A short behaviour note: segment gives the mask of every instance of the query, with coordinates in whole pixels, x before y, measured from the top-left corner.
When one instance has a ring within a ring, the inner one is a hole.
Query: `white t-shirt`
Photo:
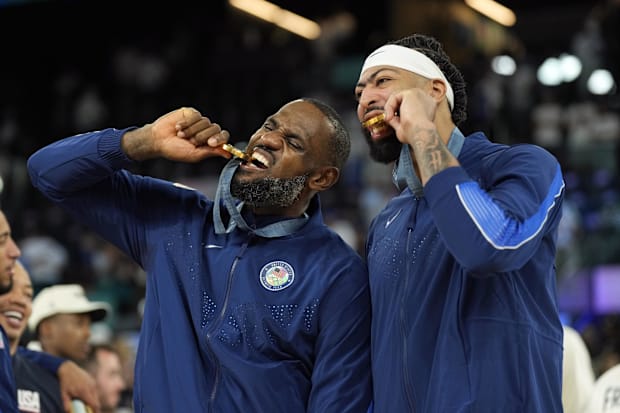
[[[563,369],[562,398],[562,402],[564,413],[581,413],[586,406],[591,394],[595,381],[595,377],[590,354],[580,334],[575,330],[568,326],[564,326],[564,346]]]
[[[585,413],[620,413],[620,363],[605,372],[596,380],[587,409],[586,408]]]

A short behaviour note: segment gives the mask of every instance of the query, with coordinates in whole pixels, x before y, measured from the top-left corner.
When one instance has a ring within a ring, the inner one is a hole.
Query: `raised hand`
[[[183,107],[163,115],[154,122],[137,129],[129,131],[123,136],[122,148],[129,157],[135,160],[143,160],[161,157],[174,161],[189,162],[198,162],[208,157],[219,156],[230,158],[231,154],[221,148],[222,144],[226,143],[230,136],[228,132],[193,108]]]

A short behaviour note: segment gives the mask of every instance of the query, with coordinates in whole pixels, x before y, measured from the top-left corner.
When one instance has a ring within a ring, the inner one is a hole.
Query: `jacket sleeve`
[[[341,413],[366,413],[370,405],[372,392],[371,387],[370,343],[370,297],[367,272],[361,260],[351,257],[350,264],[343,265],[342,261],[330,268],[334,271],[342,271],[329,288],[330,293],[324,299],[319,308],[320,331],[316,344],[316,357],[312,375],[312,388],[308,405],[308,413],[336,412]]]
[[[17,349],[18,354],[27,359],[32,361],[41,367],[55,375],[57,374],[58,369],[62,363],[66,361],[65,359],[58,357],[52,355],[44,352],[32,350],[21,346]]]
[[[478,182],[471,179],[462,167],[449,168],[432,177],[425,187],[425,193],[436,225],[449,250],[459,263],[473,272],[503,272],[521,268],[537,251],[543,242],[555,239],[560,218],[564,188],[564,183],[560,166],[556,159],[547,151],[534,145],[518,145],[485,164],[484,182]]]
[[[139,206],[149,201],[140,198],[140,189],[144,178],[131,174],[122,168],[128,167],[134,164],[123,152],[120,145],[121,139],[126,130],[106,129],[61,139],[37,151],[28,159],[28,171],[33,185],[48,198],[63,207],[80,222],[88,226],[142,264],[140,249],[145,237],[141,223],[145,215],[140,213]]]

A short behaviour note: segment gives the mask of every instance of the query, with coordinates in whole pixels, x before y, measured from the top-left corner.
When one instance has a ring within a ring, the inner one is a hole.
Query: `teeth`
[[[251,159],[257,161],[266,167],[270,167],[268,159],[266,157],[259,153],[253,152],[251,156]]]
[[[23,315],[21,312],[15,311],[7,311],[5,312],[4,313],[5,317],[9,317],[19,319],[17,320],[21,320],[23,319]]]

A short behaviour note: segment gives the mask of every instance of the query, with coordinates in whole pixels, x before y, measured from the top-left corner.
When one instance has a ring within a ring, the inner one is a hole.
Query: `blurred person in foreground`
[[[17,391],[18,408],[22,412],[62,412],[64,408],[62,403],[58,378],[53,374],[27,358],[23,357],[17,350],[22,336],[27,327],[27,322],[32,310],[33,286],[28,273],[20,261],[15,264],[13,279],[13,286],[10,292],[0,297],[0,323],[6,331],[10,344]]]
[[[367,412],[371,393],[369,349],[370,311],[367,273],[362,258],[323,222],[318,194],[334,185],[350,151],[350,138],[337,112],[317,99],[305,98],[286,103],[250,137],[244,161],[232,158],[222,170],[214,201],[186,186],[151,177],[139,176],[126,170],[139,161],[157,158],[193,163],[215,156],[231,157],[221,146],[229,140],[229,133],[193,108],[179,108],[140,128],[107,129],[66,138],[37,151],[27,162],[33,185],[138,262],[148,272],[145,305],[134,380],[134,409],[139,412],[255,412],[284,413],[305,412],[328,413]]]
[[[92,375],[96,383],[99,396],[101,413],[117,413],[121,399],[121,395],[125,387],[122,371],[121,357],[118,351],[115,347],[107,344],[95,344],[91,348],[87,358],[83,365],[88,372]]]
[[[466,118],[466,96],[464,79],[436,39],[419,33],[383,46],[369,54],[364,63],[355,89],[358,119],[366,125],[378,114],[386,118],[363,129],[374,161],[394,163],[393,181],[400,191],[370,223],[366,251],[370,281],[372,310],[371,346],[375,412],[561,412],[562,348],[563,337],[556,296],[555,254],[557,232],[565,186],[558,161],[544,148],[526,144],[510,146],[493,143],[480,131],[465,137],[457,125]]]
[[[570,326],[564,325],[563,330],[564,337],[563,344],[562,391],[562,402],[564,413],[583,413],[592,392],[595,381],[595,377],[591,355],[580,333]]]
[[[89,375],[74,362],[36,351],[32,351],[18,346],[20,337],[25,328],[30,309],[28,298],[20,298],[16,304],[12,300],[16,297],[13,293],[15,273],[21,271],[17,269],[20,251],[12,237],[11,228],[4,213],[0,210],[0,298],[4,299],[6,294],[11,294],[7,299],[2,301],[9,306],[0,312],[0,379],[0,413],[15,413],[19,412],[17,396],[17,388],[13,368],[11,354],[18,354],[21,360],[29,360],[58,378],[63,408],[66,412],[70,412],[72,398],[81,399],[93,408],[95,412],[99,412],[99,402],[94,381]],[[22,407],[32,408],[32,400],[22,399],[19,403]],[[16,295],[24,292],[20,286],[20,291],[15,291]],[[18,276],[22,280],[24,274],[20,272]],[[18,309],[12,308],[13,304]]]
[[[620,413],[620,363],[607,370],[596,379],[593,387],[586,407],[583,411],[585,413]]]
[[[89,300],[83,287],[78,284],[59,284],[42,289],[34,298],[32,306],[32,314],[28,322],[28,326],[37,339],[39,343],[28,343],[31,349],[38,345],[44,351],[50,354],[72,360],[79,364],[83,363],[86,359],[90,350],[91,326],[93,322],[104,320],[112,309],[108,303]]]

